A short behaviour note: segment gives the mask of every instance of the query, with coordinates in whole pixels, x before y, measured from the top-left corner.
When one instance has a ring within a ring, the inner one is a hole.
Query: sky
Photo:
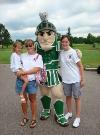
[[[62,34],[66,34],[67,32],[68,27],[70,27],[72,36],[80,36],[85,37],[89,34],[87,33],[91,33],[95,36],[96,36],[100,35],[100,0],[0,0],[0,23],[4,24],[5,26],[8,30],[13,40],[20,39],[24,40],[29,38],[34,39],[36,38],[35,34],[36,28],[39,24],[41,21],[39,14],[41,12],[47,12],[48,14],[48,21],[54,24],[58,32]]]

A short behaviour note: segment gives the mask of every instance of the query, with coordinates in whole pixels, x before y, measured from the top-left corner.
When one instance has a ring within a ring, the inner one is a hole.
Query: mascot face
[[[45,12],[43,13],[41,13],[39,14],[41,19],[41,23],[37,26],[36,35],[37,35],[37,39],[40,45],[43,50],[47,51],[53,48],[53,44],[55,40],[56,33],[56,29],[54,25],[52,23],[48,22],[47,17],[47,13]]]
[[[53,46],[52,46],[55,40],[55,32],[54,32],[51,30],[44,30],[40,32],[37,34],[38,41],[42,49],[46,51],[52,49]]]

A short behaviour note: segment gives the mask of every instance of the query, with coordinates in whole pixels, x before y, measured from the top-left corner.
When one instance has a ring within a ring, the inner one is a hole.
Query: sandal
[[[30,126],[30,128],[34,128],[36,125],[36,120],[32,120]]]
[[[29,120],[28,118],[23,118],[20,124],[21,126],[25,126],[26,124]]]

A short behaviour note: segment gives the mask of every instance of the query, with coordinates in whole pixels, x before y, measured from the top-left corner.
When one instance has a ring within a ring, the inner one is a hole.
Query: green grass
[[[10,63],[10,61],[11,49],[0,49],[0,64],[6,64]]]
[[[99,64],[100,66],[100,44],[96,44],[96,46],[94,49],[92,45],[82,44],[76,44],[78,45],[74,44],[73,47],[81,50],[82,52],[82,56],[83,54],[82,59],[82,60],[84,67],[98,67]],[[0,49],[0,64],[9,64],[10,60],[11,50],[10,48],[8,49],[3,48],[5,49]]]
[[[82,56],[83,54],[82,60],[84,67],[98,67],[99,64],[100,66],[100,44],[96,44],[96,47],[94,48],[93,49],[92,45],[80,44],[82,45],[74,45],[74,48],[77,48],[81,50],[82,52]]]

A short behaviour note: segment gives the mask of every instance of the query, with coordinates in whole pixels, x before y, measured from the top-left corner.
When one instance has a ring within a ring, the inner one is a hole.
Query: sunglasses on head
[[[31,47],[34,45],[30,44],[25,46],[26,48]]]

